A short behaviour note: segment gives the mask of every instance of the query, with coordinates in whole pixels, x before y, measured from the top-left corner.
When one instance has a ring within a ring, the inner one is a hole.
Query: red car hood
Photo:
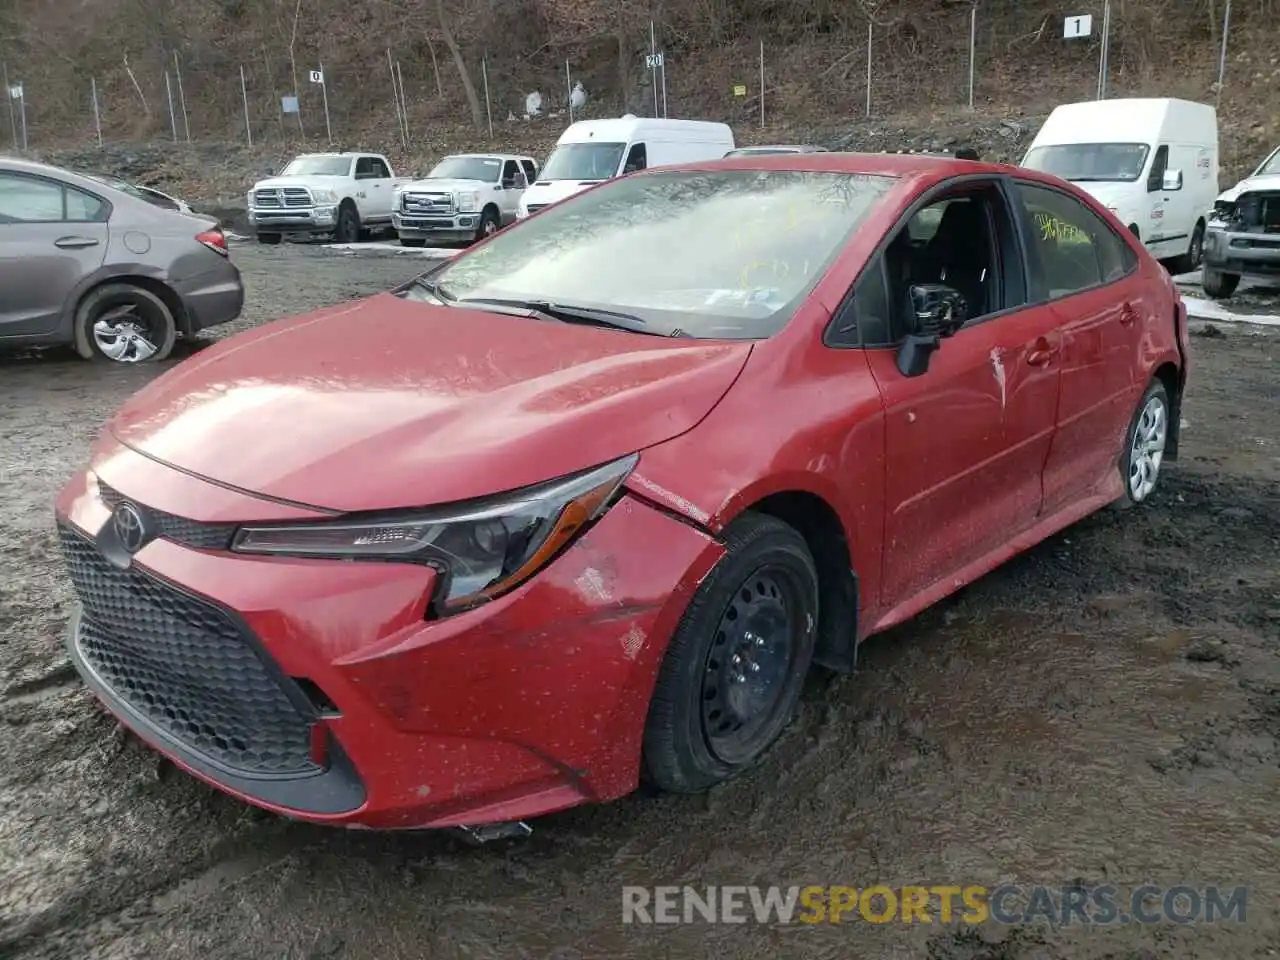
[[[307,505],[349,511],[432,505],[502,492],[590,467],[677,436],[699,423],[729,389],[750,354],[751,344],[670,339],[412,302],[384,294],[256,329],[213,346],[156,379],[128,401],[111,422],[110,431],[123,443],[157,460],[226,485]]]

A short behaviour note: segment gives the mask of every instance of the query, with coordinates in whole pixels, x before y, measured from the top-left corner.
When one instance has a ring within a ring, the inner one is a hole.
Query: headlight
[[[251,189],[246,196],[246,200],[247,208],[252,208],[254,205],[254,193]]]
[[[435,601],[444,612],[453,612],[491,599],[520,585],[562,551],[582,530],[605,512],[639,458],[634,454],[589,471],[471,504],[444,507],[385,517],[327,523],[243,527],[236,534],[231,549],[243,553],[415,562],[430,565],[442,575]]]
[[[459,212],[467,213],[476,212],[478,208],[478,194],[474,191],[463,191],[456,194],[457,203]]]
[[[312,197],[316,202],[330,204],[338,202],[338,196],[332,189],[320,188],[311,190]]]

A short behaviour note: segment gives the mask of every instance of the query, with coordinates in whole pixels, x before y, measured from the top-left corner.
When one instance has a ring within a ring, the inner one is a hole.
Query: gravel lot
[[[867,647],[859,676],[810,684],[801,716],[762,768],[704,798],[635,798],[540,820],[531,839],[471,849],[447,834],[379,835],[310,828],[247,809],[177,773],[124,735],[79,686],[60,645],[69,593],[56,552],[49,504],[105,417],[156,370],[95,367],[64,356],[0,359],[0,524],[0,957],[374,959],[439,957],[926,958],[933,960],[1275,956],[1280,947],[1280,805],[1280,395],[1276,337],[1233,328],[1197,337],[1193,388],[1185,407],[1185,458],[1168,472],[1161,494],[1143,510],[1092,517]],[[912,925],[623,927],[620,884],[1060,884],[1249,885],[1246,923],[1081,928]],[[335,255],[309,247],[235,248],[251,291],[245,326],[383,289],[421,269],[421,259]]]

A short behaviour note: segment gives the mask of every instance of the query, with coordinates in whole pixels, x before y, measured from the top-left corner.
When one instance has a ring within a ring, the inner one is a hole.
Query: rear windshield
[[[816,285],[850,237],[895,182],[892,178],[852,174],[785,171],[717,171],[713,172],[655,172],[614,180],[549,208],[458,259],[433,277],[444,300],[496,299],[559,304],[616,311],[638,318],[645,332],[710,339],[766,338],[781,329]]]
[[[1141,143],[1087,143],[1064,145],[1049,145],[1032,148],[1023,162],[1024,167],[1054,175],[1072,182],[1131,182],[1140,179],[1150,147]]]
[[[618,171],[625,147],[625,143],[597,142],[593,143],[570,143],[558,145],[552,152],[539,176],[538,180],[605,180],[613,177]]]

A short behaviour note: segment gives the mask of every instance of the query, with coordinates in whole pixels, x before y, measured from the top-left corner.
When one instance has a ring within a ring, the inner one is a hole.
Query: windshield
[[[600,142],[596,143],[572,143],[558,145],[550,155],[538,179],[543,180],[603,180],[611,178],[617,173],[626,144],[620,143]]]
[[[486,157],[446,157],[428,173],[427,179],[459,179],[492,182],[498,181],[502,166],[502,162],[496,158]]]
[[[895,181],[891,178],[850,174],[783,171],[658,172],[618,179],[549,208],[458,259],[433,276],[445,302],[493,299],[614,311],[636,318],[648,332],[708,339],[751,339],[767,337],[781,329],[820,279],[848,239]]]
[[[1139,143],[1094,143],[1089,144],[1051,145],[1033,148],[1022,163],[1024,167],[1055,175],[1069,181],[1084,182],[1094,181],[1113,182],[1131,182],[1140,179],[1150,146]]]
[[[1263,163],[1256,172],[1254,176],[1275,175],[1280,174],[1280,148],[1278,148]]]
[[[279,175],[284,176],[304,175],[309,176],[328,176],[343,177],[349,174],[351,167],[351,157],[335,157],[315,156],[313,157],[299,157],[290,162]]]

